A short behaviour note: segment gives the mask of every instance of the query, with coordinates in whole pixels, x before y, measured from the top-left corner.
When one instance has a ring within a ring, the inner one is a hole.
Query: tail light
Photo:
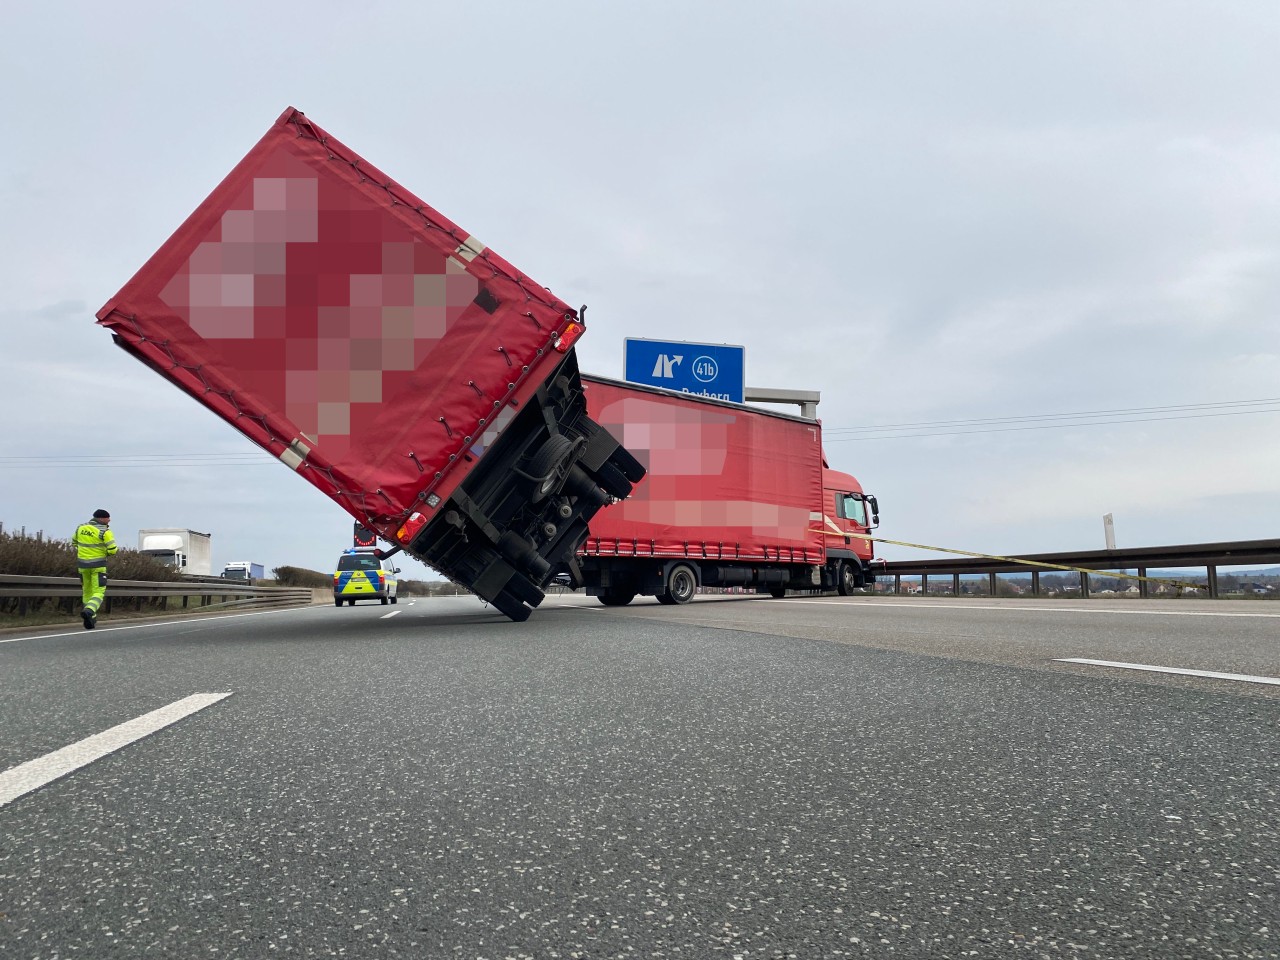
[[[585,329],[584,325],[576,321],[570,321],[560,335],[554,345],[555,349],[561,353],[567,353],[582,334]]]
[[[414,511],[399,529],[396,534],[397,539],[403,544],[408,545],[427,522],[427,517]]]

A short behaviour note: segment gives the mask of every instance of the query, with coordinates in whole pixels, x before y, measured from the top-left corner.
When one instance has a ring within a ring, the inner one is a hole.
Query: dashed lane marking
[[[1070,663],[1171,674],[1273,685],[1280,685],[1280,678],[1267,677],[1220,672],[1178,668],[1083,658],[1055,658],[1055,662]]]
[[[16,766],[0,774],[0,807],[55,780],[232,695],[226,692],[194,694],[43,756]]]

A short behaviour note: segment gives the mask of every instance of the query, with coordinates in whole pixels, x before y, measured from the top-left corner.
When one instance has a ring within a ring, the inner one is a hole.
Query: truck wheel
[[[624,500],[631,492],[633,485],[618,468],[606,462],[599,470],[596,478],[599,486],[612,496]]]
[[[351,597],[347,602],[349,606],[354,607],[355,603],[355,599]]]
[[[398,595],[393,595],[390,599],[390,603],[392,604],[396,604],[398,600]]]
[[[689,602],[696,593],[697,583],[696,575],[691,567],[685,564],[680,564],[673,568],[668,576],[666,591],[658,597],[659,601],[668,604],[683,604]]]
[[[780,599],[786,597],[786,587],[781,585],[773,585],[775,586],[770,586],[768,591],[770,596],[776,599]]]
[[[612,607],[628,605],[634,598],[635,591],[609,591],[600,593],[597,598],[603,605]]]
[[[526,472],[536,479],[530,499],[531,503],[538,503],[547,497],[561,484],[564,464],[574,449],[574,442],[562,434],[554,434],[547,439],[530,459]]]
[[[609,458],[609,462],[622,472],[628,481],[634,484],[639,482],[646,474],[645,467],[627,450],[620,445]]]
[[[505,590],[489,602],[501,613],[509,619],[515,622],[523,622],[527,620],[532,612],[531,608],[522,603],[508,591]]]
[[[335,606],[340,608],[343,604],[343,600],[340,598],[335,598],[334,603]]]
[[[390,602],[388,597],[384,596],[380,598],[380,602],[382,605],[386,605]]]
[[[837,590],[839,595],[844,596],[850,596],[858,586],[858,575],[853,565],[845,562],[841,562],[838,573]]]

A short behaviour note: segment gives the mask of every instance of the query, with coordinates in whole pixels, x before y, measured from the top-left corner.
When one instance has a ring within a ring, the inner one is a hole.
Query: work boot
[[[96,626],[96,619],[93,613],[85,608],[81,614],[85,630],[86,629],[94,629]]]

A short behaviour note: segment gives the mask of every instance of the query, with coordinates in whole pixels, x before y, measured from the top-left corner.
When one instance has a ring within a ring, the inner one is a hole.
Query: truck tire
[[[692,567],[686,564],[680,564],[672,568],[667,578],[667,585],[665,591],[658,595],[659,602],[669,605],[675,605],[684,604],[690,601],[696,593],[697,587],[697,577]]]
[[[601,604],[612,607],[623,606],[627,605],[634,599],[635,591],[620,591],[608,591],[600,593],[597,598]]]
[[[398,599],[398,595],[393,595],[390,599],[390,603],[395,604],[397,603]]]
[[[780,599],[786,597],[786,587],[782,585],[773,585],[768,588],[769,595],[776,599]]]
[[[854,566],[846,562],[841,562],[837,574],[837,591],[840,596],[851,596],[853,592],[859,585],[859,579],[858,574]]]
[[[596,478],[599,486],[612,496],[624,500],[632,491],[633,485],[625,476],[622,471],[610,463],[606,463],[599,470]]]
[[[490,602],[502,614],[514,622],[523,622],[529,619],[532,610],[513,596],[509,591],[503,591]]]
[[[639,482],[646,475],[646,469],[630,452],[620,445],[613,455],[609,458],[609,462],[623,473],[627,480],[634,484]]]
[[[380,600],[381,605],[386,605],[390,602],[388,597],[382,596]]]
[[[562,434],[553,434],[539,447],[530,460],[526,472],[536,479],[530,498],[531,504],[540,502],[557,489],[563,481],[563,466],[574,449],[574,442]]]
[[[343,604],[343,600],[340,598],[335,598],[334,603],[335,607],[339,607],[340,608]]]

